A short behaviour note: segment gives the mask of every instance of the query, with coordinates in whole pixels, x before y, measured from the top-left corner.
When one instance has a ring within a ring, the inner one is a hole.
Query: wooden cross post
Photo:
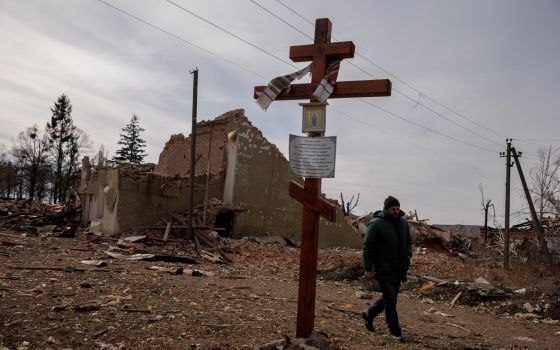
[[[300,268],[298,298],[297,323],[296,337],[309,337],[314,328],[317,262],[318,252],[318,237],[320,216],[330,221],[336,221],[336,207],[321,196],[321,178],[305,178],[303,187],[293,181],[289,181],[289,195],[303,204],[303,211],[301,236]],[[331,43],[331,32],[332,24],[328,18],[316,19],[314,44],[294,46],[290,47],[290,59],[295,62],[312,61],[311,74],[312,78],[310,84],[292,84],[290,90],[282,92],[276,99],[281,100],[291,100],[308,99],[312,102],[317,102],[312,95],[322,79],[326,76],[328,66],[332,61],[347,58],[353,58],[355,47],[351,41]],[[391,96],[391,83],[389,79],[376,80],[336,82],[331,98],[369,97],[378,96]],[[254,90],[254,99],[267,87],[258,85]],[[325,133],[309,133],[308,137],[322,137]]]

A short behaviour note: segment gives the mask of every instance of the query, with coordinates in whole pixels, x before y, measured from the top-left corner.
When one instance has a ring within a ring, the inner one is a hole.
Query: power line
[[[248,0],[250,1],[255,5],[259,7],[263,10],[265,11],[276,18],[292,28],[301,34],[311,39],[312,40],[314,40],[314,38],[308,35],[307,34],[277,15],[272,12],[257,2],[253,0]]]
[[[180,41],[203,51],[211,55],[219,58],[245,71],[265,79],[262,75],[251,71],[243,67],[216,54],[174,34],[155,25],[132,14],[108,3],[102,0],[95,0],[118,11],[136,20],[168,35]],[[449,139],[472,147],[491,152],[495,152],[494,151],[478,146],[444,134],[436,130],[431,129],[413,121],[407,119],[392,112],[377,106],[363,99],[360,99],[365,103],[386,113],[404,121],[412,124],[416,126],[432,132]]]
[[[416,103],[425,109],[433,113],[437,116],[459,127],[464,130],[473,134],[481,138],[497,145],[501,147],[501,144],[478,133],[473,130],[468,128],[449,118],[427,106],[414,99],[403,92],[393,87],[393,90],[411,101]],[[377,80],[377,77],[353,63],[351,62],[348,63],[373,78]]]
[[[388,110],[378,106],[364,99],[360,98],[361,101],[369,105],[390,115],[396,118],[418,127],[436,134],[443,137],[465,145],[482,150],[493,153],[497,153],[496,151],[464,141],[460,139],[448,135],[436,130],[423,125],[412,120],[408,119]]]
[[[515,139],[518,141],[530,143],[533,142],[551,142],[553,143],[560,142],[560,139]],[[539,145],[541,144],[535,143],[535,145]]]
[[[136,16],[131,13],[124,10],[120,8],[108,3],[103,0],[95,0],[136,20],[157,30],[166,34],[183,43],[200,50],[212,56],[222,60],[244,71],[252,74],[263,79],[267,79],[264,76],[242,66],[224,57],[206,49],[187,40],[164,29],[151,23]]]
[[[207,19],[181,6],[170,0],[164,0],[185,12],[211,25],[216,28],[241,41],[281,61],[295,68],[296,66],[278,57],[255,44],[246,40],[242,38],[238,35],[231,32]],[[432,132],[441,136],[460,143],[482,150],[491,152],[496,154],[496,151],[467,142],[445,134],[436,130],[432,129],[391,112],[374,104],[361,99],[363,101],[367,104],[371,106],[387,113],[395,117],[411,124]]]
[[[237,39],[270,56],[277,60],[289,65],[295,68],[298,67],[292,64],[292,63],[285,60],[262,48],[241,37],[222,27],[193,12],[178,4],[170,0],[164,0],[172,5],[193,16],[220,30]]]
[[[481,172],[490,172],[486,169],[482,169],[465,162],[461,161],[460,159],[449,156],[432,149],[428,148],[424,146],[413,142],[408,139],[393,133],[388,133],[393,137],[399,139],[404,142],[412,145],[416,147],[427,151],[456,162]],[[375,125],[354,117],[338,109],[333,108],[334,111],[346,117],[368,126],[380,133],[381,133]],[[385,130],[383,133],[387,133]]]
[[[429,107],[423,104],[399,90],[393,87],[394,92],[395,91],[404,97],[420,105],[425,109],[431,112],[437,116],[459,127],[464,130],[473,134],[479,137],[496,145],[501,146],[501,144],[471,129],[464,126],[450,118],[449,118]],[[287,21],[266,8],[254,0],[248,0],[274,17],[306,37],[314,41],[314,38],[305,33],[298,28],[291,24]],[[375,79],[379,78],[367,71],[361,67],[352,62],[348,61],[349,64],[367,75]],[[369,60],[358,53],[357,55],[367,60]],[[289,8],[284,3],[279,2],[285,7]],[[313,25],[311,21],[305,20],[309,23]],[[336,39],[333,35],[333,39],[337,40]],[[294,13],[296,12],[290,9]]]
[[[454,114],[498,136],[505,138],[504,135],[476,121],[471,119],[447,106],[426,94],[412,86],[406,82],[373,61],[358,52],[356,55],[373,65],[385,73],[391,76],[404,85],[408,87],[417,93],[421,96],[425,97],[440,106]],[[288,6],[280,0],[274,0],[294,14],[308,23],[314,26],[313,22],[308,19],[299,13],[295,10]]]

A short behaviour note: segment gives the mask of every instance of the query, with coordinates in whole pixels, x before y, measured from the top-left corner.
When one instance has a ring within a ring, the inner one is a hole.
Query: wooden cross
[[[303,211],[301,236],[300,268],[298,298],[297,324],[296,337],[309,337],[314,327],[317,263],[318,251],[318,236],[320,215],[331,222],[336,222],[336,207],[321,196],[321,178],[305,178],[303,187],[295,182],[289,181],[289,195],[303,204]],[[331,43],[331,36],[332,24],[328,18],[316,19],[314,44],[294,46],[290,47],[290,59],[295,62],[312,61],[311,74],[311,83],[305,84],[292,84],[290,90],[282,92],[276,100],[289,100],[308,99],[312,102],[316,102],[312,95],[320,82],[326,75],[329,64],[335,60],[354,57],[355,46],[351,41]],[[376,80],[336,82],[331,98],[391,96],[391,83],[389,79]],[[254,90],[254,99],[267,87],[258,85]],[[309,133],[309,137],[322,137],[325,133]]]

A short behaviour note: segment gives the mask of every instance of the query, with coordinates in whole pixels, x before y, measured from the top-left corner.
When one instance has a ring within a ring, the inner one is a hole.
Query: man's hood
[[[381,211],[376,211],[374,214],[374,218],[383,218],[389,220],[394,218],[385,210],[379,210]],[[407,214],[404,211],[400,210],[398,218],[401,218]]]

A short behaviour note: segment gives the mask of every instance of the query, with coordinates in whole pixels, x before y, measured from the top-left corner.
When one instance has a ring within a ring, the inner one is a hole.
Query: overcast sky
[[[522,158],[527,173],[534,164],[539,144],[560,147],[560,0],[544,1],[345,1],[334,1],[254,0],[310,37],[314,27],[303,19],[331,18],[334,39],[354,41],[359,56],[351,60],[360,70],[343,61],[338,80],[391,78],[394,90],[392,96],[365,99],[382,110],[357,99],[329,100],[327,134],[338,136],[336,179],[324,179],[323,190],[331,197],[361,193],[358,213],[379,209],[388,193],[400,199],[403,210],[417,209],[419,216],[433,223],[481,224],[479,182],[485,186],[486,196],[495,202],[499,222],[503,222],[505,162],[498,153],[505,149],[505,137],[515,137],[514,145],[527,156]],[[301,110],[296,101],[274,102],[266,113],[253,102],[253,86],[266,84],[270,78],[292,72],[296,69],[235,38],[163,0],[105,0],[110,3],[176,36],[165,34],[95,0],[0,0],[0,143],[9,146],[18,132],[35,123],[43,126],[51,115],[49,109],[60,94],[66,93],[72,101],[74,122],[95,140],[95,149],[104,144],[113,155],[120,130],[136,112],[146,130],[148,161],[157,163],[160,151],[171,134],[190,131],[192,84],[191,68],[199,67],[199,119],[209,119],[234,108],[244,108],[251,121],[287,155],[288,135],[301,133]],[[287,62],[290,45],[310,44],[311,40],[248,0],[174,1],[178,4]],[[518,175],[512,172],[512,212],[524,206]]]

